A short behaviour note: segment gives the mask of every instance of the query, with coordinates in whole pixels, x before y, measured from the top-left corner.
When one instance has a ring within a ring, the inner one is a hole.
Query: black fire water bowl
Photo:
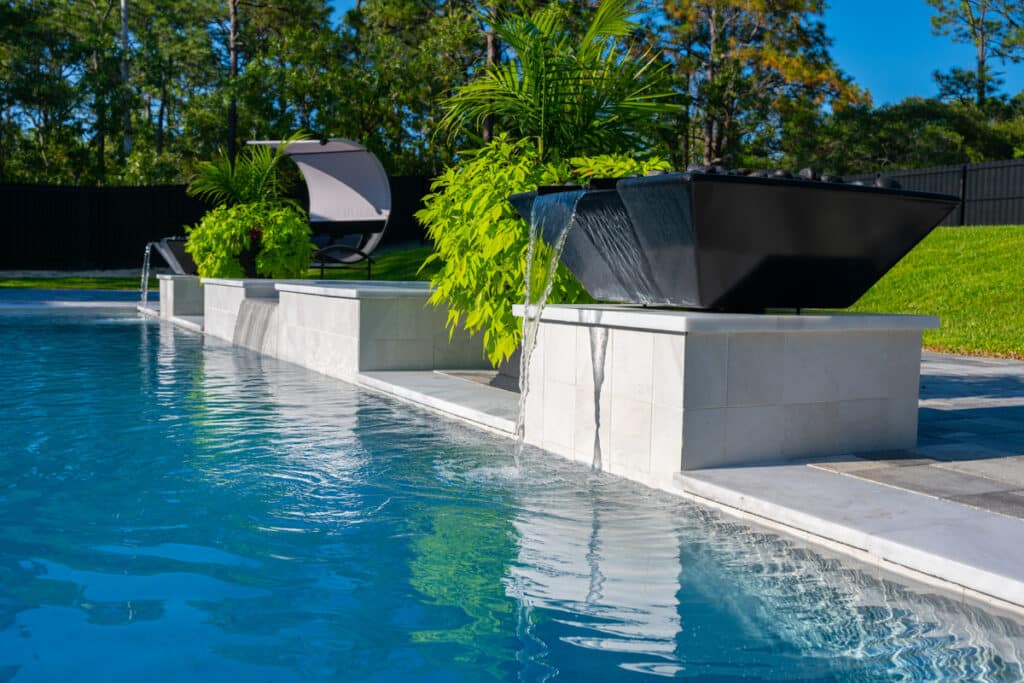
[[[845,308],[853,304],[960,203],[956,196],[800,179],[695,173],[673,173],[662,175],[620,179],[613,189],[589,189],[579,199],[561,260],[592,297],[604,301],[740,312],[762,311],[769,308]],[[509,199],[526,220],[543,216],[545,202],[559,201],[552,187],[543,192],[514,195]],[[558,228],[541,222],[545,241],[556,240]]]

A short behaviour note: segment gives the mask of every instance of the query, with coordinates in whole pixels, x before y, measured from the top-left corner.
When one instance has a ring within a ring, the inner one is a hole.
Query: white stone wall
[[[717,333],[632,329],[604,325],[544,320],[530,367],[530,390],[527,397],[526,442],[587,464],[595,461],[595,423],[599,419],[600,464],[604,470],[655,486],[665,486],[679,470],[790,459],[799,457],[913,447],[916,443],[921,329],[877,329],[738,331]],[[595,393],[592,340],[597,343],[607,334],[601,393]]]
[[[203,282],[204,306],[203,311],[204,319],[203,324],[205,333],[232,343],[239,309],[242,301],[245,297],[245,289],[240,286],[230,286],[207,280]]]
[[[167,319],[183,316],[194,316],[203,315],[203,292],[198,276],[158,274],[160,293],[160,317]]]
[[[416,283],[352,283],[286,282],[276,291],[272,281],[247,281],[205,280],[204,328],[207,333],[340,379],[353,380],[360,371],[387,370],[470,369],[487,367],[481,340],[458,330],[450,339],[445,326],[448,311],[428,304],[429,289]],[[246,298],[256,297],[262,302],[274,301],[268,294],[276,296],[276,310],[258,344],[240,338],[239,312]]]

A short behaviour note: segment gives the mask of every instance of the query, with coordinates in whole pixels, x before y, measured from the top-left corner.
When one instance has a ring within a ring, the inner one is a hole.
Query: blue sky
[[[954,44],[949,38],[932,35],[930,20],[933,11],[924,0],[830,0],[825,17],[826,29],[833,41],[832,54],[838,65],[860,85],[869,89],[876,105],[898,101],[908,96],[934,96],[937,91],[931,75],[936,69],[945,71],[951,67],[974,68],[973,46]],[[997,62],[991,65],[997,71],[1003,71],[1005,80],[1004,91],[1012,95],[1024,90],[1024,65],[1002,64]],[[331,0],[336,8],[343,11],[355,3],[351,0]]]

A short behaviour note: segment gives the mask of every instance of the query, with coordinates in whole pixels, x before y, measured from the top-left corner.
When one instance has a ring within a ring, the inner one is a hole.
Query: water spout
[[[150,263],[151,253],[154,243],[149,241],[145,246],[140,285],[140,306],[144,308],[148,306],[148,296],[150,269]]]
[[[524,309],[519,382],[520,394],[515,433],[516,441],[514,455],[517,468],[524,445],[525,435],[526,403],[529,390],[529,368],[533,352],[535,348],[541,315],[552,290],[557,269],[569,232],[575,220],[577,203],[584,194],[580,189],[538,196],[533,203],[529,223],[529,237],[526,261]],[[555,237],[551,245],[552,253],[543,272],[543,278],[537,283],[540,287],[539,297],[533,298],[534,263],[538,239],[544,234]]]

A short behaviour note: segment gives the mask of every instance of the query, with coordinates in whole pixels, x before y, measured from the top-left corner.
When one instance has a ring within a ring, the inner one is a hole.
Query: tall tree
[[[865,100],[866,96],[837,68],[828,51],[830,44],[823,25],[824,0],[664,0],[665,23],[662,40],[676,48],[670,52],[679,89],[691,107],[683,123],[698,126],[704,164],[739,156],[745,137],[766,126],[776,129],[791,102],[811,100],[815,105],[838,107]],[[688,150],[688,130],[680,130],[679,146]]]
[[[994,78],[989,65],[991,59],[1018,63],[1024,56],[1024,4],[1017,0],[925,0],[937,12],[931,19],[933,30],[936,34],[950,36],[955,42],[972,45],[975,49],[976,68],[972,79],[975,90],[975,101],[978,107],[983,107],[990,92],[990,84]]]

